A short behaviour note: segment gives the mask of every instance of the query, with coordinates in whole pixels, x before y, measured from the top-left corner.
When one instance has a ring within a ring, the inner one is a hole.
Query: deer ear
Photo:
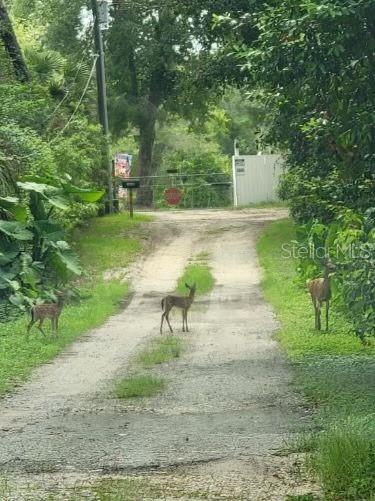
[[[186,288],[190,289],[190,287],[186,282],[185,284]]]

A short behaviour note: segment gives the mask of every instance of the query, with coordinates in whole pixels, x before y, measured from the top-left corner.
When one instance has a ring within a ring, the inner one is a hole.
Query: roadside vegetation
[[[27,320],[26,314],[18,319],[0,324],[0,396],[24,381],[35,367],[50,360],[64,348],[83,333],[102,324],[109,316],[118,311],[129,290],[128,283],[114,279],[104,280],[103,273],[108,270],[128,265],[142,250],[145,231],[141,225],[150,219],[145,216],[137,216],[132,221],[126,214],[113,216],[92,219],[87,228],[78,230],[74,238],[76,252],[81,256],[82,265],[86,272],[76,283],[69,286],[73,289],[75,298],[63,309],[60,322],[59,336],[56,340],[50,336],[50,328],[48,319],[45,323],[46,338],[45,339],[35,326],[30,333],[29,342],[25,339]]]
[[[285,250],[295,238],[296,227],[289,219],[273,223],[266,228],[258,243],[259,258],[264,271],[263,285],[266,298],[274,305],[281,323],[278,339],[296,370],[296,384],[314,411],[312,427],[298,443],[298,449],[308,453],[308,465],[323,487],[325,499],[344,500],[372,499],[375,494],[375,424],[375,387],[373,383],[375,370],[375,343],[365,346],[355,334],[352,321],[346,315],[336,295],[334,299],[329,333],[314,330],[314,318],[311,300],[296,271],[298,261],[291,258]]]

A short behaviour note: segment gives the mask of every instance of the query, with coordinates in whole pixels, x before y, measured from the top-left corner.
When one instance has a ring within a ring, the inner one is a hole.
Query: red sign
[[[164,193],[166,202],[171,205],[179,205],[182,200],[183,196],[183,192],[180,189],[176,188],[167,188]]]

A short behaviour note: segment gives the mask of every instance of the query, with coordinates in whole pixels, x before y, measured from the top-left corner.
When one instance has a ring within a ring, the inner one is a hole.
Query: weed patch
[[[118,382],[115,388],[115,392],[117,397],[121,399],[135,398],[138,397],[148,397],[153,396],[160,392],[164,389],[165,385],[165,381],[162,379],[150,376],[151,375],[136,375],[127,377]]]
[[[149,346],[139,353],[136,360],[145,367],[148,368],[179,358],[183,349],[183,343],[181,339],[175,336],[167,335],[152,341]]]

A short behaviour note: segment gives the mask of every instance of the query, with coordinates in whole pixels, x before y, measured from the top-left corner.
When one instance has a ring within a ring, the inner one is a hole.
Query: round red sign
[[[178,188],[167,188],[164,193],[166,202],[171,205],[179,205],[183,197],[183,192]]]

